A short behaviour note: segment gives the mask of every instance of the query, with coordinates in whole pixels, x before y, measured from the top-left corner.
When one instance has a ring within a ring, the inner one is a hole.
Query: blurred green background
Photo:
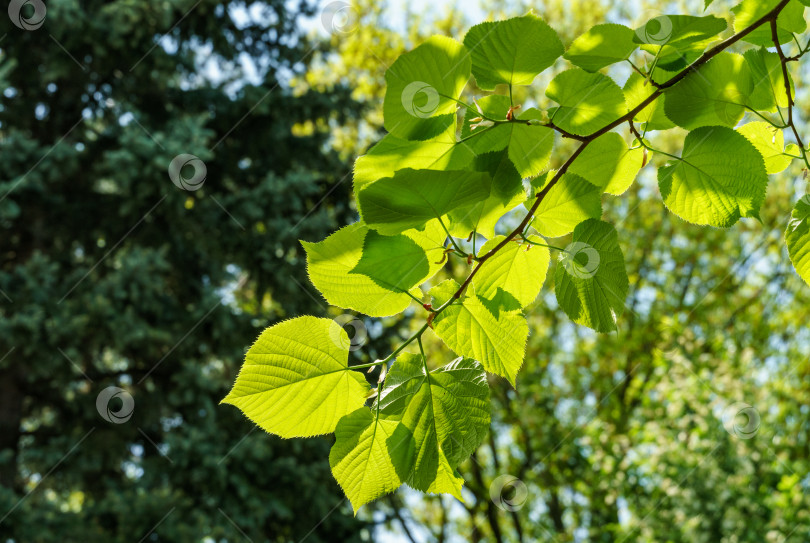
[[[328,470],[329,438],[284,441],[258,430],[233,407],[217,405],[232,383],[246,349],[263,327],[303,313],[337,317],[308,282],[300,240],[317,241],[357,217],[350,193],[352,160],[381,136],[384,71],[398,55],[436,32],[460,39],[469,26],[484,18],[518,15],[532,9],[554,27],[566,43],[595,24],[609,20],[632,25],[666,12],[703,13],[703,0],[685,2],[576,0],[463,2],[296,1],[132,0],[32,0],[22,14],[33,21],[36,3],[48,6],[41,27],[27,30],[0,16],[0,505],[0,542],[419,542],[492,541],[797,542],[810,540],[810,372],[809,289],[795,274],[784,250],[783,233],[792,202],[806,190],[799,165],[772,179],[760,224],[748,219],[729,231],[692,226],[666,212],[649,165],[629,193],[605,202],[606,217],[618,227],[632,292],[617,334],[599,336],[572,323],[558,310],[550,283],[530,312],[529,353],[515,392],[504,380],[492,379],[493,425],[487,442],[460,468],[467,482],[464,502],[405,490],[354,515]],[[365,322],[371,338],[352,362],[376,360],[411,326],[406,316]],[[166,170],[181,153],[198,157],[204,183],[189,190],[174,185]],[[544,76],[515,100],[544,104]],[[684,135],[674,132],[655,143],[676,151]],[[715,0],[710,12],[727,16],[732,1]],[[807,93],[798,77],[799,114],[806,114]],[[564,158],[568,143],[561,142],[555,160]]]

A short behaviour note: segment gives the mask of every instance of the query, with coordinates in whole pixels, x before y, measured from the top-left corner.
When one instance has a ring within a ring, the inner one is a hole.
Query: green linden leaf
[[[349,339],[345,330],[334,320],[304,316],[285,321],[265,329],[249,350],[232,389],[222,402],[236,406],[251,420],[268,432],[284,438],[309,437],[332,432],[342,417],[363,406],[366,400],[369,387],[363,374],[348,368]]]
[[[634,41],[641,45],[641,49],[650,53],[656,58],[656,66],[673,71],[680,71],[699,57],[704,51],[714,36],[724,31],[728,25],[724,19],[713,16],[698,17],[683,15],[659,15],[646,23],[635,31]]]
[[[696,60],[703,54],[707,47],[713,40],[709,39],[692,43],[682,43],[677,46],[665,45],[661,46],[657,45],[643,44],[639,48],[649,53],[654,57],[657,55],[656,68],[662,68],[667,71],[676,72],[680,71]]]
[[[791,33],[800,34],[804,33],[807,27],[804,17],[804,7],[799,0],[791,0],[782,10],[777,19],[778,38],[781,44],[789,43],[792,38]],[[750,26],[774,9],[781,0],[743,0],[740,4],[733,8],[735,32],[739,32]],[[769,23],[766,23],[744,37],[743,40],[757,45],[768,47],[773,46],[772,30]]]
[[[751,122],[740,127],[736,130],[746,137],[760,153],[764,158],[766,170],[768,174],[775,174],[784,171],[791,163],[793,158],[785,154],[785,144],[783,131],[772,126],[768,123],[764,122]]]
[[[646,44],[660,46],[666,45],[677,50],[683,49],[700,42],[704,42],[726,30],[728,24],[725,19],[713,16],[665,15],[659,15],[635,30],[634,42],[638,44]]]
[[[507,148],[509,157],[522,178],[530,178],[539,175],[547,166],[552,152],[555,135],[554,130],[541,126],[531,126],[526,123],[517,122],[500,124],[484,129],[470,130],[471,119],[480,115],[474,110],[467,110],[461,135],[467,145],[477,154],[481,154],[500,150]],[[489,95],[478,100],[478,105],[489,118],[504,119],[511,106],[511,102],[508,96],[498,95]],[[537,109],[529,109],[516,117],[519,121],[539,120],[544,116]]]
[[[365,187],[357,196],[359,210],[362,218],[369,227],[384,235],[393,235],[412,228],[420,228],[431,219],[438,218],[457,208],[473,204],[487,199],[490,195],[492,180],[489,174],[480,172],[401,169],[391,177],[378,180]]]
[[[752,77],[753,86],[748,105],[758,111],[775,111],[777,106],[784,108],[788,107],[788,97],[786,92],[781,62],[778,54],[769,52],[764,49],[752,49],[745,52],[744,57],[749,67]],[[791,80],[792,95],[795,95],[793,81]]]
[[[666,95],[665,110],[667,117],[680,126],[689,130],[704,126],[724,126],[732,128],[742,119],[752,91],[753,83],[750,69],[742,56],[733,53],[723,52],[701,67],[669,90]]]
[[[640,50],[647,52],[653,58],[657,57],[658,59],[651,68],[656,72],[661,69],[671,72],[677,73],[690,64],[700,56],[705,49],[706,42],[701,42],[685,46],[681,49],[676,49],[667,45],[662,46],[643,44],[639,46]]]
[[[465,170],[473,161],[475,154],[470,146],[456,141],[456,127],[452,125],[445,131],[434,138],[424,141],[410,141],[389,133],[365,154],[356,160],[354,170],[354,189],[357,193],[370,183],[386,177],[392,177],[396,171],[404,168],[444,170]]]
[[[677,126],[665,115],[665,106],[666,94],[660,96],[649,105],[636,115],[634,121],[646,125],[647,131],[656,130],[667,130]],[[634,71],[628,79],[624,87],[625,98],[629,109],[633,109],[640,104],[646,99],[656,90],[654,85],[647,82],[644,76]],[[664,80],[670,79],[671,75],[667,75]],[[664,70],[656,70],[658,75]]]
[[[541,19],[531,14],[524,16],[496,22],[485,22],[471,28],[463,40],[472,60],[472,72],[480,89],[485,90],[493,90],[497,84],[522,85],[530,85],[536,76],[554,63],[564,52],[564,47],[555,31]]]
[[[521,177],[508,157],[508,150],[502,150],[497,152],[483,154],[476,157],[475,164],[475,170],[489,172],[492,177],[492,188],[490,196],[485,200],[472,205],[458,208],[449,213],[450,224],[449,229],[454,236],[465,238],[472,232],[477,232],[487,238],[493,238],[496,224],[505,214],[518,206],[526,200],[526,196]]]
[[[541,126],[531,126],[527,124],[512,123],[509,141],[509,157],[523,178],[537,177],[548,165],[552,150],[555,136],[554,130]],[[542,112],[532,108],[516,116],[519,121],[540,120],[543,116]]]
[[[617,24],[601,24],[593,27],[584,34],[575,39],[563,57],[573,64],[589,72],[595,72],[609,65],[628,59],[637,47],[634,38],[635,34],[633,30],[625,26]]]
[[[560,260],[555,273],[555,293],[560,306],[573,321],[603,333],[615,331],[617,318],[623,313],[625,300],[629,289],[629,282],[625,269],[624,256],[617,242],[618,237],[615,228],[608,223],[595,219],[590,219],[578,225],[573,232],[573,241],[560,256]]]
[[[562,129],[577,135],[586,136],[604,127],[626,112],[624,95],[620,87],[608,76],[598,73],[589,73],[577,67],[560,73],[550,83],[546,91],[546,96],[561,106],[549,110],[552,121]]]
[[[397,462],[399,477],[413,488],[427,492],[446,492],[460,498],[460,488],[463,481],[456,471],[458,464],[471,455],[484,439],[490,425],[490,408],[489,389],[485,373],[481,365],[473,360],[459,358],[444,367],[428,371],[423,355],[403,353],[397,359],[385,380],[385,385],[377,402],[382,418],[399,421],[407,430],[410,438],[390,442],[405,453],[399,456],[408,460]]]
[[[410,230],[399,235],[384,239],[374,232],[371,255],[365,256],[366,239],[372,232],[366,225],[360,222],[342,228],[319,243],[301,242],[307,254],[308,270],[311,282],[323,295],[327,302],[332,305],[355,310],[373,317],[390,316],[399,313],[409,306],[412,300],[403,289],[409,282],[413,286],[425,281],[440,269],[446,235],[438,221],[429,222],[424,231]],[[424,271],[427,262],[427,270],[423,277],[417,278],[416,273],[409,273],[409,281],[404,283],[392,277],[392,265],[378,271],[367,264],[378,259],[387,242],[410,248],[408,256],[394,257],[402,265],[406,259],[409,269]],[[419,247],[420,251],[413,247],[413,242]],[[366,264],[361,266],[364,256]]]
[[[455,124],[456,102],[469,79],[470,71],[470,58],[463,45],[447,37],[433,36],[413,50],[400,56],[385,73],[387,87],[383,107],[385,129],[398,137],[410,140],[426,140],[439,135]]]
[[[521,307],[525,307],[535,301],[545,281],[550,261],[550,253],[547,247],[515,242],[508,244],[488,259],[480,271],[474,278],[472,283],[478,296],[497,304],[505,305],[509,304],[503,298],[505,292],[517,300]],[[481,247],[478,253],[479,257],[484,255],[504,240],[505,236],[499,236],[490,240]],[[529,236],[529,240],[536,243],[545,244],[544,240],[537,236]]]
[[[681,158],[660,168],[658,172],[659,186],[664,203],[674,214],[691,223],[721,227],[730,227],[742,217],[758,218],[760,207],[764,200],[768,179],[762,155],[743,135],[729,128],[721,127],[703,127],[689,133],[686,138]]]
[[[425,250],[412,239],[404,235],[388,236],[383,236],[372,230],[366,234],[361,259],[351,272],[366,275],[382,287],[395,291],[406,292],[421,282],[428,275],[430,266]]]
[[[382,419],[366,407],[362,407],[340,419],[335,431],[336,440],[330,452],[329,459],[331,470],[336,480],[350,501],[356,514],[361,506],[397,489],[402,483],[396,467],[408,463],[406,447],[397,447],[396,444],[408,442],[409,438],[408,431],[399,421]]]
[[[595,185],[578,175],[573,173],[566,173],[547,194],[537,209],[532,224],[540,234],[546,237],[561,237],[573,231],[576,225],[589,218],[600,218],[602,214],[601,197],[601,190]]]
[[[797,272],[808,285],[810,285],[810,224],[808,220],[810,217],[810,196],[806,195],[798,201],[793,211],[785,233],[786,243],[791,261]]]
[[[614,132],[609,132],[593,141],[576,159],[569,168],[569,172],[579,175],[609,194],[616,195],[621,195],[630,187],[637,176],[644,160],[643,148],[630,149],[622,136]]]
[[[517,375],[523,362],[528,334],[528,326],[526,320],[519,311],[493,308],[493,304],[469,292],[462,302],[450,305],[433,320],[434,333],[450,348],[459,355],[480,361],[487,371],[507,378],[514,387]],[[431,293],[434,297],[434,305],[438,306],[449,299],[448,293],[456,290],[459,285],[452,280],[448,280],[431,289]]]

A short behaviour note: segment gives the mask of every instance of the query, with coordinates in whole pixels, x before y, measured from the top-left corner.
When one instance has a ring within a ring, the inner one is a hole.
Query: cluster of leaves
[[[793,118],[794,91],[787,66],[807,52],[794,35],[806,31],[802,10],[809,0],[745,0],[735,8],[734,35],[716,43],[729,26],[724,18],[680,15],[659,16],[636,30],[616,24],[598,25],[576,39],[566,50],[553,28],[533,15],[475,25],[461,42],[436,36],[399,58],[387,71],[384,119],[388,134],[355,163],[354,187],[361,220],[316,243],[305,243],[310,279],[330,304],[378,318],[398,314],[417,301],[426,311],[425,323],[389,356],[369,364],[349,367],[350,340],[339,324],[326,318],[299,317],[268,328],[251,348],[231,393],[225,398],[265,430],[286,438],[336,433],[330,458],[333,474],[356,508],[405,484],[422,491],[460,496],[462,481],[456,468],[482,441],[490,424],[488,373],[506,378],[514,387],[524,358],[529,329],[522,311],[536,299],[545,281],[553,249],[559,252],[554,285],[559,305],[573,321],[602,333],[615,330],[630,286],[616,228],[602,220],[602,194],[622,195],[655,150],[647,133],[679,127],[688,130],[681,156],[670,155],[657,174],[664,204],[676,215],[692,223],[727,228],[743,218],[759,218],[770,174],[785,170],[794,158],[810,164]],[[810,283],[810,201],[805,197],[795,208],[786,235],[789,253],[800,275]],[[562,57],[575,66],[556,75],[544,93],[556,105],[544,111],[513,103],[512,87],[530,84]],[[430,328],[459,358],[448,365],[430,370],[421,337]],[[472,268],[463,280],[429,284],[446,259],[458,257]],[[550,169],[552,152],[560,137],[580,143],[557,170]],[[528,213],[507,235],[496,235],[496,223],[521,204]],[[599,70],[627,61],[635,71],[623,87]],[[472,75],[478,90],[491,93],[468,105],[460,98]],[[358,370],[382,367],[375,391]],[[562,250],[546,240],[571,234],[571,243]],[[753,45],[742,56],[727,50],[741,41]],[[782,46],[796,39],[797,54],[787,57]],[[634,138],[629,144],[618,130],[626,125]],[[739,126],[748,111],[761,120]],[[785,129],[789,129],[796,142],[785,147]],[[630,57],[645,59],[640,67]],[[479,236],[487,240],[477,251]]]

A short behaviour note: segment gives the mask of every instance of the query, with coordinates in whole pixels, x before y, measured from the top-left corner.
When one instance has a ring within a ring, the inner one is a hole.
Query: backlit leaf
[[[680,126],[690,130],[704,126],[722,126],[733,127],[737,125],[743,116],[752,91],[753,84],[750,70],[742,55],[724,52],[717,56],[670,89],[666,95],[665,110],[667,117]]]
[[[535,301],[545,280],[550,261],[550,253],[547,247],[512,241],[487,260],[473,280],[476,294],[483,299],[489,300],[495,303],[500,303],[504,293],[513,296],[523,308]],[[506,238],[501,235],[490,240],[479,249],[478,255],[483,256],[493,249]],[[544,240],[538,236],[529,236],[530,241],[545,244]]]
[[[569,168],[569,172],[579,175],[591,183],[599,187],[608,194],[619,195],[625,192],[632,184],[638,174],[644,159],[643,148],[639,147],[631,150],[621,135],[614,132],[610,132],[594,140],[580,155]]]
[[[541,235],[548,237],[560,237],[572,232],[577,224],[589,218],[600,218],[602,213],[601,200],[601,189],[574,173],[566,173],[551,189],[538,207],[532,224]]]
[[[627,111],[623,92],[617,84],[607,76],[599,73],[590,73],[575,67],[559,74],[550,82],[545,95],[560,106],[549,110],[552,121],[558,126],[574,134],[586,136],[602,128],[622,115]]]
[[[660,191],[665,204],[671,211],[683,219],[696,224],[729,227],[743,217],[758,218],[760,206],[764,200],[766,187],[768,180],[762,155],[742,134],[725,127],[704,127],[687,134],[681,158],[672,161],[659,169],[658,175]]]
[[[785,233],[786,242],[790,258],[797,272],[808,285],[810,284],[810,196],[806,195],[799,200],[794,208]]]
[[[473,360],[460,358],[443,367],[429,371],[421,355],[403,353],[396,360],[385,380],[385,385],[378,400],[381,416],[387,420],[398,420],[408,430],[409,440],[391,440],[391,444],[407,452],[408,462],[397,462],[400,477],[413,488],[427,492],[448,492],[460,498],[460,488],[463,481],[456,471],[458,464],[471,455],[486,435],[490,421],[489,389],[483,367]]]
[[[452,304],[434,319],[433,325],[436,335],[442,339],[446,345],[461,356],[472,358],[479,361],[487,371],[505,377],[514,387],[517,374],[523,362],[528,334],[528,326],[525,318],[519,311],[503,309],[487,302],[473,293],[469,292],[463,301]],[[459,287],[453,280],[448,280],[430,290],[435,299],[434,305],[440,305],[445,299],[447,290]]]
[[[616,320],[623,313],[625,300],[629,289],[629,282],[625,269],[624,256],[618,244],[618,238],[615,228],[608,223],[593,218],[578,225],[574,231],[572,243],[560,255],[555,275],[555,287],[556,297],[561,307],[572,320],[600,332],[610,332],[616,330]]]
[[[589,72],[595,72],[607,66],[627,59],[638,47],[634,40],[635,33],[632,29],[618,24],[601,24],[593,27],[584,34],[575,39],[565,54],[565,58],[575,65]]]
[[[420,170],[404,169],[398,171],[391,177],[378,180],[365,187],[358,195],[358,206],[363,219],[369,227],[385,235],[393,235],[412,228],[420,228],[430,220],[441,217],[454,209],[482,201],[490,196],[492,178],[488,174],[480,172],[458,171]]]
[[[369,387],[363,374],[349,369],[348,358],[350,343],[346,331],[334,320],[304,316],[288,320],[265,329],[247,353],[242,367],[232,389],[222,402],[236,406],[251,420],[266,431],[285,438],[313,436],[332,432],[342,417],[361,407],[365,402]]]
[[[471,28],[463,40],[472,60],[472,71],[478,87],[484,90],[493,90],[497,84],[530,85],[536,76],[555,62],[565,52],[562,43],[554,30],[541,19],[531,14],[497,22],[485,22]]]
[[[381,256],[376,248],[366,258],[366,264],[358,270],[363,254],[367,236],[372,232],[361,222],[344,227],[318,243],[301,242],[307,254],[309,277],[314,286],[321,292],[328,303],[340,307],[355,310],[373,317],[389,316],[403,311],[413,300],[400,288],[409,283],[420,284],[438,271],[444,251],[443,245],[446,236],[438,221],[433,220],[423,231],[412,230],[386,239],[375,232],[372,238],[376,240],[372,245],[384,245],[386,241],[409,248],[409,255],[402,257],[391,255],[394,260],[409,260],[409,268],[424,270],[424,263],[427,262],[427,271],[423,277],[416,279],[417,274],[411,273],[409,281],[404,282],[391,277],[392,270],[390,266],[377,272],[368,262],[386,258],[383,250]]]
[[[401,138],[412,140],[426,140],[439,135],[455,124],[456,101],[470,77],[470,58],[463,45],[447,37],[433,36],[411,51],[400,56],[386,72],[385,77],[387,85],[383,108],[385,129]]]

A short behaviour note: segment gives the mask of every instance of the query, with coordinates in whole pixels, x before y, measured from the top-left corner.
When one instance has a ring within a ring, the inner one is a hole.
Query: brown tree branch
[[[774,18],[770,20],[770,25],[773,42],[780,60],[786,94],[788,101],[788,114],[787,125],[791,128],[804,160],[807,167],[810,168],[804,144],[796,126],[794,120],[794,110],[795,100],[791,88],[788,67],[788,63],[792,60],[786,57],[782,48],[778,35],[777,19]]]

